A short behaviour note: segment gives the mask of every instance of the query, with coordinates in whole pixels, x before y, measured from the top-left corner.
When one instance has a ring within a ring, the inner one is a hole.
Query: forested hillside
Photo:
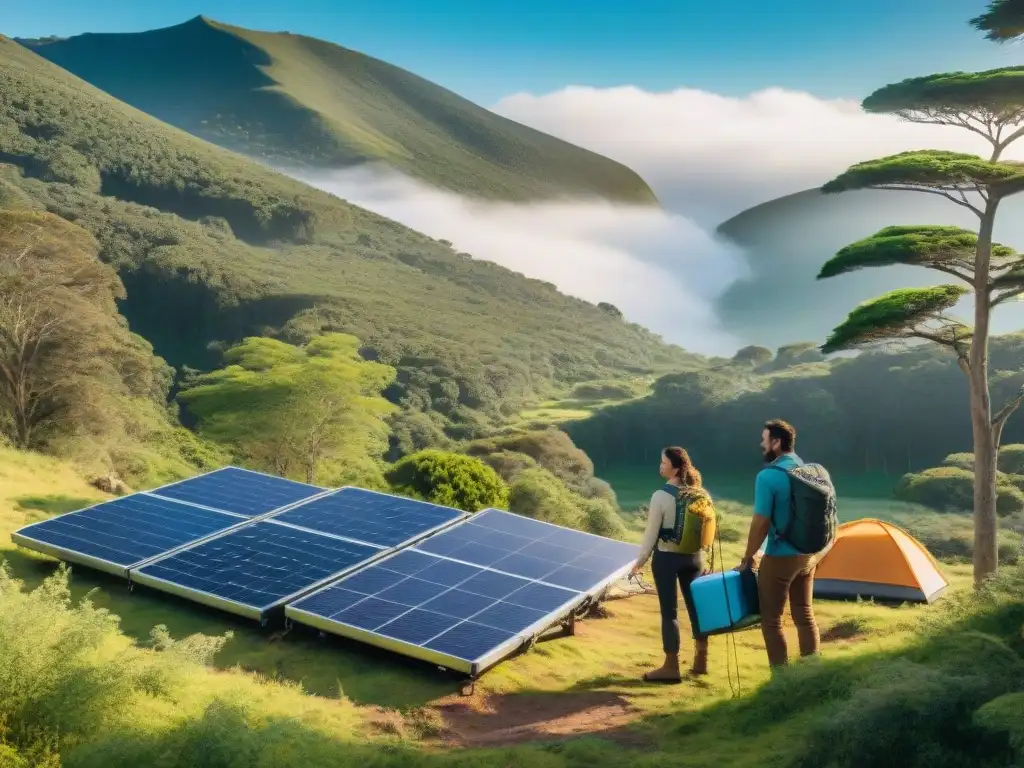
[[[319,170],[379,161],[430,184],[492,199],[523,200],[564,196],[592,196],[629,203],[657,204],[654,193],[635,172],[617,162],[485,110],[454,93],[393,65],[321,40],[295,34],[254,31],[219,23],[200,16],[180,25],[133,34],[86,34],[67,39],[22,42],[34,51],[121,100],[204,139],[279,166],[309,167]]]
[[[825,361],[812,343],[788,345],[775,353],[766,348],[750,347],[740,351],[735,360],[703,370],[666,375],[655,382],[650,397],[606,408],[585,420],[567,423],[565,429],[601,470],[615,465],[649,465],[663,445],[685,445],[699,466],[724,472],[755,471],[760,465],[759,442],[761,425],[768,418],[784,418],[798,429],[797,453],[825,464],[835,473],[882,473],[895,476],[938,465],[949,454],[971,449],[971,428],[967,400],[967,380],[948,351],[931,344],[903,352],[873,352]],[[992,339],[993,402],[1002,402],[1024,385],[1024,333]],[[1003,444],[1024,442],[1024,417],[1010,419],[1003,435]]]
[[[393,419],[392,456],[447,439],[480,436],[494,420],[516,412],[523,402],[579,381],[662,372],[693,364],[697,359],[610,311],[560,294],[553,286],[484,262],[174,129],[117,101],[11,41],[0,39],[0,206],[50,212],[87,230],[97,241],[100,260],[115,268],[125,290],[117,303],[132,332],[148,339],[157,354],[187,377],[221,366],[223,350],[249,336],[275,335],[287,343],[303,345],[321,333],[342,332],[357,338],[362,358],[394,367],[396,376],[383,395],[402,409]]]

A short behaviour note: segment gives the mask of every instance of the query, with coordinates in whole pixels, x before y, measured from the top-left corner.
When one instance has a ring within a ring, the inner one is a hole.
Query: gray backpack
[[[803,554],[815,554],[822,551],[834,541],[838,524],[835,490],[828,471],[819,464],[810,463],[788,469],[774,465],[768,467],[787,473],[790,480],[790,514],[786,525],[781,529],[775,526],[774,513],[771,521],[778,537]]]

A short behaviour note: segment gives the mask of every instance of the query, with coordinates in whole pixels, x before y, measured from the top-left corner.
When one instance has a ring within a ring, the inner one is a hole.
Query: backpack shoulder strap
[[[791,470],[777,465],[773,463],[768,463],[765,468],[768,469],[773,469],[784,473],[790,480],[790,505],[792,506],[792,475]],[[775,505],[773,503],[771,512],[769,518],[771,525],[776,531],[775,536],[779,539],[780,533],[776,525],[775,516]]]

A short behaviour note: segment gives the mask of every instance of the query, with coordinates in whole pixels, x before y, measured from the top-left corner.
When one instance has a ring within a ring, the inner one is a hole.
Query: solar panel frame
[[[250,522],[250,518],[221,510],[157,496],[147,491],[141,491],[120,497],[104,500],[77,510],[64,513],[24,526],[11,534],[12,542],[27,549],[51,556],[59,560],[82,565],[103,572],[127,579],[130,569],[153,558],[147,558],[125,565],[78,551],[65,548],[33,537],[25,532],[37,525],[89,511],[116,501],[122,501],[139,497],[147,497],[161,501],[211,512],[236,519],[237,523],[231,527],[217,531],[208,535],[217,535],[235,530]],[[190,545],[197,540],[191,540],[185,544]],[[163,551],[159,556],[167,554]]]
[[[385,567],[388,560],[410,552],[433,558],[440,562],[458,563],[486,572],[499,573],[514,577],[530,584],[539,584],[566,591],[571,597],[501,643],[474,659],[467,659],[424,646],[440,635],[416,644],[382,634],[375,630],[367,630],[296,607],[291,603],[285,605],[285,615],[288,620],[331,634],[365,643],[372,646],[462,673],[475,678],[533,640],[543,632],[563,622],[586,604],[605,592],[612,583],[626,575],[632,567],[632,563],[626,563],[585,590],[574,589],[510,573],[484,565],[464,561],[413,547],[398,549],[297,598],[295,603],[344,584],[344,579],[375,565]],[[627,543],[530,518],[532,522],[610,542]],[[491,511],[507,515],[515,513],[489,508],[446,528],[445,532],[455,530],[478,515]],[[405,612],[423,608],[423,602]],[[439,591],[449,589],[439,585]]]

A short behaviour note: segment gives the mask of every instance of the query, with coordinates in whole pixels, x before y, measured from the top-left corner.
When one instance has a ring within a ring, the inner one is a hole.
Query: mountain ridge
[[[199,15],[179,25],[133,33],[89,33],[61,39],[20,39],[16,42],[124,102],[208,141],[272,164],[326,169],[380,161],[418,180],[467,195],[513,201],[571,197],[595,197],[629,204],[658,205],[657,198],[640,176],[622,164],[493,113],[426,79],[376,58],[307,35],[244,29]]]

